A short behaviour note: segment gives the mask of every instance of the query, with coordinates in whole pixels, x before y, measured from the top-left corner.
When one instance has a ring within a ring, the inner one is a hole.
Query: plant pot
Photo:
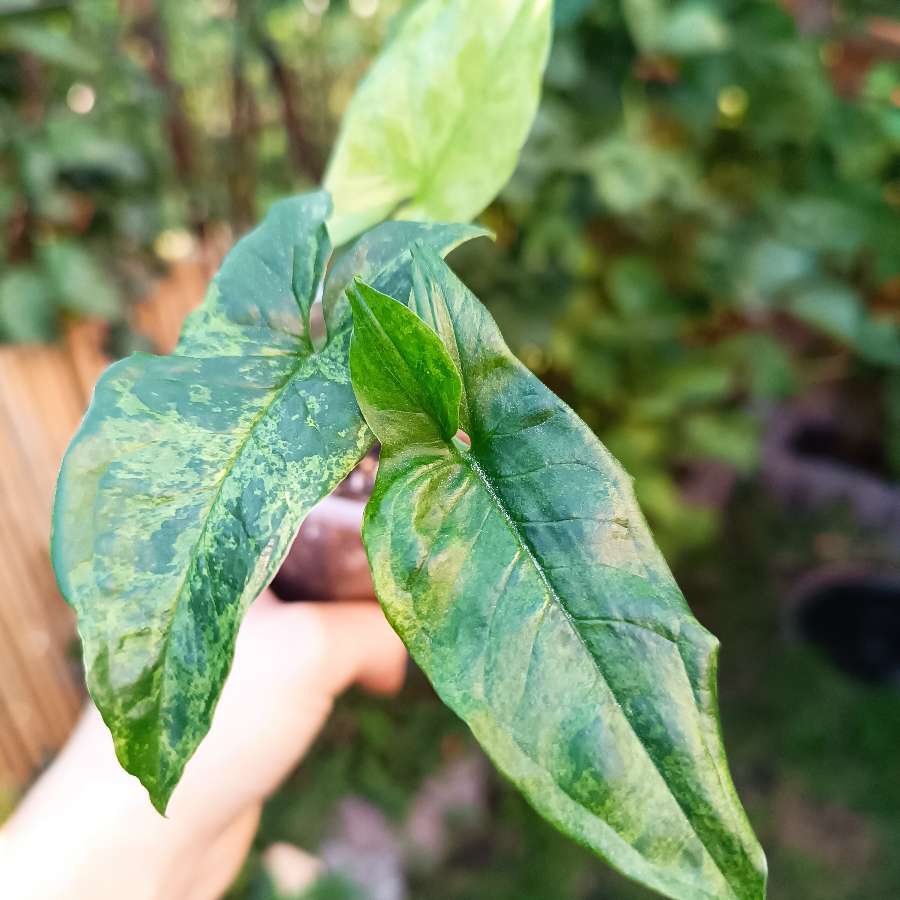
[[[882,426],[877,409],[873,410],[863,399],[841,395],[834,391],[824,391],[810,395],[776,410],[770,420],[763,448],[763,473],[767,484],[785,504],[815,509],[837,504],[844,504],[861,526],[900,537],[900,485],[892,481],[881,458]]]
[[[854,566],[827,566],[809,573],[798,584],[789,599],[787,624],[790,636],[813,645],[843,672],[858,680],[872,684],[891,684],[900,687],[900,574],[858,565]]]
[[[281,568],[272,583],[273,591],[284,601],[313,601],[374,599],[374,593],[366,555],[361,539],[361,526],[364,509],[371,492],[377,467],[377,456],[374,451],[362,461],[336,490],[317,505],[306,518]]]

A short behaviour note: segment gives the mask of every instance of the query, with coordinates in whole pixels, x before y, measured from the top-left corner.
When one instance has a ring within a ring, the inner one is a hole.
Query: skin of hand
[[[254,837],[263,803],[302,758],[329,715],[335,698],[353,683],[375,693],[393,693],[401,687],[406,667],[406,652],[375,603],[282,603],[266,592],[253,604],[239,633],[233,668],[224,688],[209,734],[188,764],[164,819],[153,809],[141,785],[118,766],[110,736],[93,706],[85,711],[71,739],[0,832],[0,895],[11,900],[207,900],[221,897],[238,872]]]

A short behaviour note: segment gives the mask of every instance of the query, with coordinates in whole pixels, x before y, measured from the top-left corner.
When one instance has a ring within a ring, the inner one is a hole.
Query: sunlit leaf
[[[716,706],[716,639],[694,619],[644,523],[626,474],[583,423],[510,354],[487,311],[438,259],[418,252],[412,310],[362,289],[353,294],[355,333],[351,355],[354,386],[368,423],[383,445],[377,483],[365,516],[364,537],[378,595],[389,618],[444,701],[465,720],[493,760],[545,817],[629,876],[672,898],[754,900],[764,896],[765,862],[732,786],[724,756]],[[472,438],[470,451],[448,436],[455,380],[461,388],[457,423]]]
[[[536,111],[552,28],[551,0],[426,0],[404,20],[399,30],[360,85],[348,109],[324,182],[335,202],[335,213],[328,227],[338,245],[393,214],[407,220],[468,221],[482,211],[510,177]]]

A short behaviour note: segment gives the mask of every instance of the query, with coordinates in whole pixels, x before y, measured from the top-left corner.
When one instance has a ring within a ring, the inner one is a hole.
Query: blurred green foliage
[[[778,3],[757,0],[570,2],[557,6],[558,29],[541,113],[518,172],[489,216],[503,252],[472,246],[464,272],[479,294],[489,299],[521,357],[572,403],[634,475],[639,498],[670,553],[708,539],[717,517],[707,508],[685,503],[683,489],[698,461],[717,460],[739,473],[752,471],[757,462],[761,413],[770,404],[825,377],[863,367],[894,371],[900,364],[900,66],[867,59],[844,77],[837,70],[848,42],[861,40],[859,23],[838,16],[807,35]]]
[[[885,771],[899,738],[895,692],[850,684],[809,651],[778,642],[777,588],[766,573],[814,557],[797,533],[797,518],[763,514],[739,496],[737,524],[717,540],[717,492],[707,472],[749,474],[757,467],[763,416],[770,405],[822,383],[862,376],[882,403],[886,457],[900,479],[900,66],[897,46],[871,35],[869,15],[898,17],[896,0],[556,0],[557,34],[539,117],[516,176],[484,218],[498,235],[497,246],[467,247],[454,258],[463,276],[490,304],[515,352],[590,423],[627,467],[663,547],[682,554],[685,587],[691,597],[728,599],[698,611],[724,642],[721,702],[735,773],[772,862],[772,897],[856,900],[896,897],[900,797]],[[369,59],[408,5],[398,0],[8,0],[0,5],[0,341],[50,341],[68,318],[95,314],[121,324],[151,275],[224,222],[241,231],[275,198],[318,181],[340,114]],[[290,787],[269,804],[260,838],[318,846],[337,796],[358,792],[399,820],[417,786],[467,735],[420,681],[414,679],[398,704],[354,697],[339,705],[323,741]],[[440,870],[415,874],[416,896],[457,898],[646,897],[544,825],[506,785],[492,783],[489,820]],[[824,810],[850,810],[843,856],[817,844]],[[273,897],[264,875],[252,870],[236,897]]]
[[[210,231],[224,223],[245,230],[274,199],[317,183],[341,112],[367,62],[381,44],[386,25],[400,1],[334,3],[294,0],[205,0],[189,3],[167,0],[18,0],[0,8],[0,341],[28,342],[53,340],[66,319],[89,314],[113,322],[128,321],[128,302],[148,291],[148,276],[187,254]]]
[[[639,497],[666,551],[676,553],[708,540],[718,524],[717,505],[730,480],[757,466],[762,414],[769,405],[820,381],[867,372],[882,399],[894,472],[900,467],[900,324],[900,47],[883,36],[897,22],[894,2],[784,0],[556,0],[557,32],[540,114],[517,174],[484,219],[498,234],[498,247],[471,247],[457,255],[461,273],[494,310],[515,351],[594,427],[635,478]],[[50,340],[66,319],[90,314],[126,323],[129,299],[146,292],[147,275],[185,254],[222,222],[241,232],[277,197],[318,182],[342,111],[369,59],[410,5],[399,0],[55,0],[15,0],[0,11],[0,340]]]

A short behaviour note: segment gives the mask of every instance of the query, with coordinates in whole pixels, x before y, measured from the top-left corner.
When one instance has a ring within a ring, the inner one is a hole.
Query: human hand
[[[72,738],[0,833],[0,884],[9,900],[122,900],[209,900],[220,897],[237,874],[255,833],[263,803],[303,756],[330,713],[334,699],[353,683],[380,694],[396,691],[402,685],[406,655],[402,646],[375,603],[282,604],[266,591],[250,609],[238,637],[234,665],[217,708],[210,733],[188,765],[164,819],[154,811],[140,783],[119,768],[110,736],[93,706],[85,712]]]

